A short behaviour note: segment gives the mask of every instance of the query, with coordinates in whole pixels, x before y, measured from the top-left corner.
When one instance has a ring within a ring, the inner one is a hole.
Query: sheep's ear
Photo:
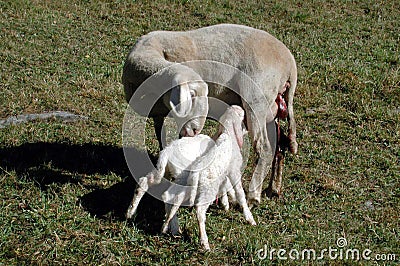
[[[191,91],[192,90],[194,92],[195,96],[207,96],[208,94],[208,84],[203,81],[197,81],[190,84]]]
[[[188,115],[191,109],[192,105],[191,94],[188,83],[184,83],[182,84],[177,84],[173,88],[171,92],[170,101],[169,103],[172,110],[175,115],[179,117],[184,117]]]

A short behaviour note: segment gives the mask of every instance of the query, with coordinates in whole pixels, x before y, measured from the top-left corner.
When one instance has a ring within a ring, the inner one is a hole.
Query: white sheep
[[[251,139],[259,159],[251,180],[248,195],[250,203],[256,204],[260,202],[263,182],[273,162],[276,144],[274,119],[277,113],[275,100],[280,94],[286,100],[288,112],[289,146],[292,153],[297,153],[296,130],[293,107],[293,99],[297,81],[297,70],[294,58],[285,45],[267,32],[242,25],[221,24],[185,32],[156,31],[141,37],[127,56],[123,71],[122,80],[127,101],[136,96],[136,100],[130,105],[135,109],[148,105],[140,104],[140,100],[145,99],[155,94],[160,97],[149,113],[143,114],[153,118],[157,137],[161,144],[161,131],[164,117],[171,111],[177,117],[185,118],[181,132],[181,136],[193,136],[199,133],[203,127],[208,108],[206,98],[197,96],[208,96],[217,98],[230,105],[237,104],[242,106],[246,112],[246,121]],[[166,75],[167,85],[148,88],[149,91],[141,91],[137,96],[137,89],[147,79],[160,71]],[[270,185],[270,191],[280,194],[280,186],[271,180]],[[237,89],[232,90],[215,86],[216,83],[223,84],[227,82]],[[182,63],[194,60],[205,60],[205,63],[191,64]],[[253,82],[245,82],[243,77],[247,77]],[[239,71],[226,70],[230,67]],[[174,88],[166,93],[166,88]],[[221,68],[221,65],[230,66]],[[161,71],[167,67],[167,71]]]
[[[177,179],[176,183],[171,185],[169,189],[163,193],[162,197],[166,205],[166,218],[162,230],[163,234],[167,232],[169,228],[179,228],[176,213],[179,208],[184,201],[188,201],[189,206],[195,205],[199,227],[201,244],[206,250],[210,249],[205,228],[206,212],[210,204],[219,196],[224,196],[223,205],[227,204],[226,191],[230,189],[227,186],[233,185],[237,201],[243,209],[245,219],[252,225],[257,225],[253,217],[247,204],[241,181],[241,175],[242,157],[240,149],[243,142],[243,130],[242,126],[244,117],[244,112],[242,108],[238,106],[232,106],[227,109],[220,121],[221,125],[218,134],[215,145],[191,165],[191,169],[183,171]]]

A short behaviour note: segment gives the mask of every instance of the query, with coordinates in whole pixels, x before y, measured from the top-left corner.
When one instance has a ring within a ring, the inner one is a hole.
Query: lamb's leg
[[[175,236],[179,234],[179,222],[176,214],[178,209],[179,209],[180,205],[176,205],[168,204],[166,202],[165,207],[166,215],[166,219],[162,227],[162,233],[166,234],[169,230],[173,236]]]
[[[225,211],[228,211],[229,209],[229,204],[228,195],[225,193],[221,198],[221,203]]]
[[[238,203],[237,202],[237,198],[235,193],[233,189],[232,189],[228,191],[228,194],[231,199],[231,202],[234,204]]]
[[[200,242],[202,246],[205,250],[210,250],[210,248],[207,235],[206,232],[205,224],[206,218],[206,212],[209,206],[209,204],[204,204],[202,205],[197,205],[196,208],[196,213],[198,221],[199,227],[200,238]]]
[[[230,206],[229,201],[229,197],[231,198],[231,202],[234,204],[238,203],[237,202],[237,200],[235,192],[229,179],[228,177],[226,180],[227,181],[225,185],[224,186],[223,195],[221,198],[221,203],[224,208],[224,210],[228,211]]]
[[[129,206],[126,214],[126,218],[129,219],[131,218],[136,211],[141,199],[145,193],[148,189],[149,185],[147,176],[140,178],[134,196],[130,205]]]
[[[227,178],[227,195],[231,198],[231,202],[234,204],[238,203],[237,202],[237,200],[235,192],[233,188],[233,186],[229,178]]]
[[[163,225],[162,229],[162,233],[167,233],[169,229],[173,236],[179,234],[179,226],[178,219],[176,215],[176,214],[184,199],[185,193],[183,190],[182,192],[178,193],[174,198],[173,204],[166,203],[165,206],[166,215],[166,219]]]
[[[231,175],[231,183],[234,184],[234,190],[239,204],[242,208],[245,219],[252,225],[256,225],[256,223],[248,206],[245,195],[242,185],[240,172]]]
[[[222,183],[220,187],[220,194],[221,195],[217,196],[221,198],[221,203],[225,211],[228,211],[229,209],[229,202],[227,192],[228,188],[229,190],[228,183],[228,178],[224,177],[224,181]]]

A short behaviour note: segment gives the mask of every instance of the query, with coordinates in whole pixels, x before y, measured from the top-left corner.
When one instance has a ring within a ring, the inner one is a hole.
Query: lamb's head
[[[197,79],[192,78],[188,80],[188,78],[178,74],[173,81],[173,88],[170,95],[169,104],[171,108],[171,113],[175,119],[179,127],[181,128],[180,133],[181,136],[194,136],[200,133],[203,128],[208,112],[208,101],[207,97],[208,93],[208,87],[206,83],[198,77]]]
[[[220,121],[220,125],[219,129],[218,134],[219,135],[224,132],[228,133],[231,137],[235,136],[237,144],[241,148],[243,144],[243,138],[245,133],[247,132],[244,123],[245,112],[244,111],[241,107],[236,105],[231,105],[233,106],[228,107],[224,114],[221,116]]]

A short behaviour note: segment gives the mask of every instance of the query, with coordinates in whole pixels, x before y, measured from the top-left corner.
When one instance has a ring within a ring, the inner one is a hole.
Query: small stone
[[[373,202],[371,200],[367,200],[364,204],[367,210],[373,210],[374,208]]]

